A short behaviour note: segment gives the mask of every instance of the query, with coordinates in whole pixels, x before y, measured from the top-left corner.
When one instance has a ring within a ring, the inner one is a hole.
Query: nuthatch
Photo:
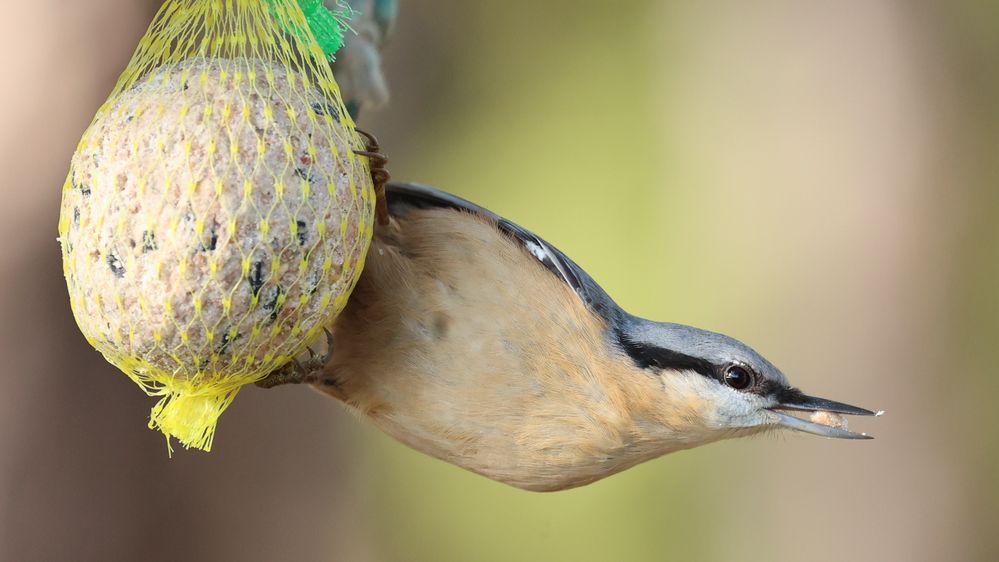
[[[745,436],[784,427],[828,437],[861,439],[869,436],[791,416],[786,410],[840,414],[873,415],[869,410],[802,394],[775,366],[746,345],[727,336],[684,325],[649,321],[624,312],[582,269],[553,246],[523,228],[461,198],[418,184],[390,183],[386,186],[391,223],[377,226],[363,273],[346,307],[332,327],[330,355],[316,362],[316,370],[285,368],[260,383],[307,382],[367,417],[392,437],[420,451],[498,481],[528,490],[551,491],[584,485],[662,455],[730,437]]]

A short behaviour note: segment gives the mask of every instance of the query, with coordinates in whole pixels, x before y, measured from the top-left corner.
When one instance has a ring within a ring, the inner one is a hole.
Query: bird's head
[[[660,417],[661,423],[668,425],[674,440],[689,438],[688,446],[719,439],[753,434],[772,429],[786,428],[832,438],[871,439],[866,434],[847,431],[839,414],[876,415],[872,411],[842,403],[807,395],[791,385],[783,373],[770,362],[745,344],[728,336],[684,325],[649,321],[632,317],[625,320],[617,331],[620,347],[635,365],[649,374],[659,383],[671,415]],[[809,412],[819,423],[791,415],[788,411]]]

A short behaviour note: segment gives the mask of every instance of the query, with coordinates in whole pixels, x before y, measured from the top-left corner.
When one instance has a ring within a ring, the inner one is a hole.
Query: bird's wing
[[[574,290],[581,300],[596,313],[610,320],[617,320],[617,316],[623,313],[620,309],[600,286],[582,269],[558,249],[528,230],[486,209],[459,197],[428,186],[414,183],[390,182],[385,186],[390,213],[396,216],[402,216],[411,208],[450,208],[473,213],[487,218],[496,224],[497,228],[518,242],[542,265]]]

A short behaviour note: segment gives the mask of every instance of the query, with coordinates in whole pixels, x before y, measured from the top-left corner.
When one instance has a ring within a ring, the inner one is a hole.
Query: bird
[[[870,410],[808,395],[792,386],[781,370],[747,345],[726,335],[680,324],[647,320],[624,311],[581,267],[548,242],[520,226],[460,197],[416,183],[389,182],[385,187],[390,221],[377,225],[362,274],[345,307],[327,332],[329,349],[321,356],[310,350],[311,360],[292,362],[257,384],[265,388],[291,382],[310,384],[407,446],[490,479],[530,491],[554,491],[580,487],[663,455],[728,438],[741,437],[784,428],[835,438],[866,439],[871,436],[795,417],[790,411],[873,416]]]

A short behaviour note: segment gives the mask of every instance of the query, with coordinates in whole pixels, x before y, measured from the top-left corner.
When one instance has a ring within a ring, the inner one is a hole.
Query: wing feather
[[[600,286],[584,271],[563,253],[543,239],[526,229],[482,207],[459,197],[431,187],[415,183],[389,182],[386,187],[390,213],[395,216],[404,216],[406,212],[414,208],[449,208],[474,213],[487,218],[496,224],[497,228],[520,244],[543,266],[572,288],[583,302],[597,313],[609,319],[622,313],[620,309]]]

